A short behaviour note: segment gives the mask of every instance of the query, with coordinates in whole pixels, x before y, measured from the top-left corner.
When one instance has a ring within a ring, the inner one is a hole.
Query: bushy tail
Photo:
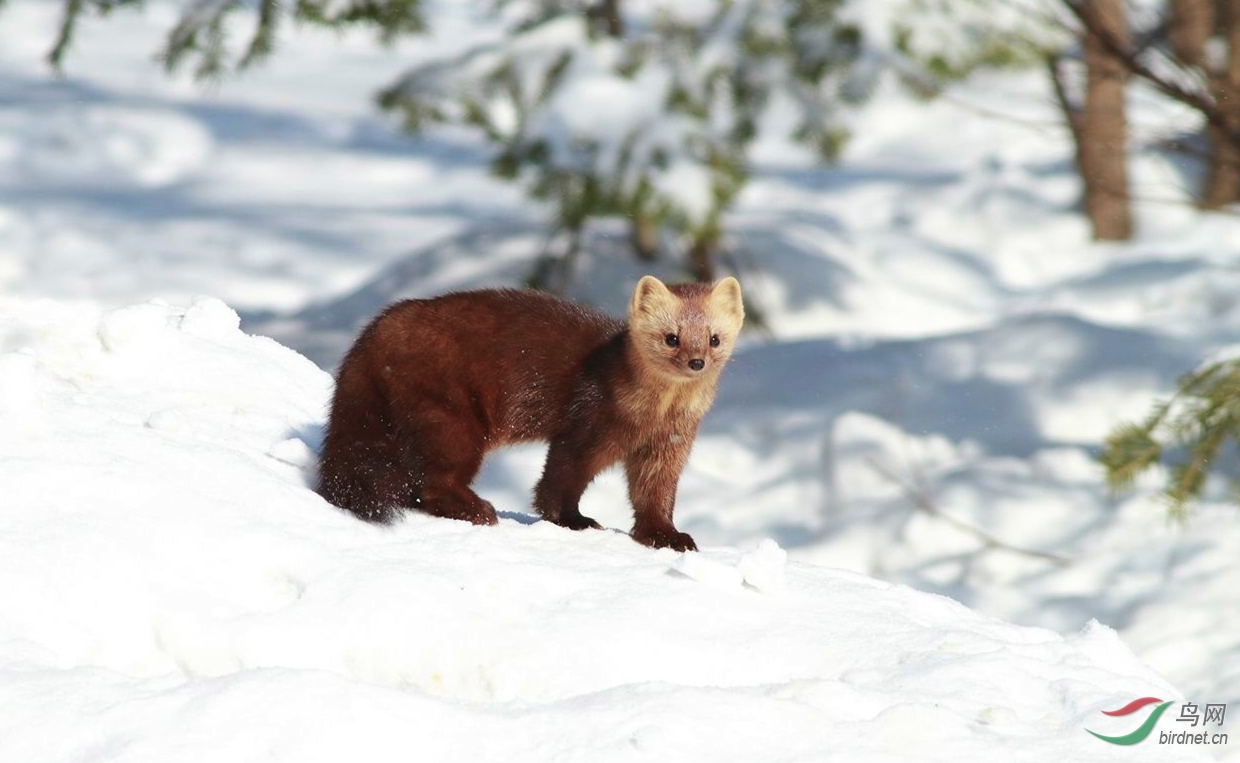
[[[317,492],[327,500],[365,520],[378,523],[387,523],[398,515],[402,506],[412,505],[414,494],[411,476],[401,465],[396,443],[386,414],[387,406],[379,390],[365,376],[364,372],[346,359],[338,378],[320,459]]]

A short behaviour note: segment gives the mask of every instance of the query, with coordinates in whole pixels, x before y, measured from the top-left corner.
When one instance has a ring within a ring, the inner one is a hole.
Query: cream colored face
[[[645,276],[638,284],[630,304],[629,326],[636,344],[648,366],[663,376],[676,380],[689,381],[715,376],[730,357],[744,314],[739,283],[730,276],[709,287],[698,285],[676,287],[676,293],[653,276]]]

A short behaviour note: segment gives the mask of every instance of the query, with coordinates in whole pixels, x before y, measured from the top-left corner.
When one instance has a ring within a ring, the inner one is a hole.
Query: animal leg
[[[681,445],[653,445],[634,451],[624,462],[629,485],[629,494],[635,515],[634,526],[630,534],[635,541],[654,548],[670,548],[680,551],[697,551],[696,543],[689,534],[678,531],[672,522],[678,481],[690,450],[683,440]]]
[[[543,474],[535,489],[535,508],[543,519],[574,530],[580,530],[590,528],[601,529],[601,525],[592,518],[582,515],[579,508],[579,501],[587,486],[600,471],[608,465],[606,457],[596,449],[566,439],[555,439],[550,446]]]
[[[405,462],[409,472],[416,476],[411,506],[429,515],[466,521],[480,525],[495,525],[498,520],[494,507],[469,488],[482,463],[483,451],[481,436],[476,427],[466,420],[443,417],[424,417],[402,428],[401,440],[405,445]]]

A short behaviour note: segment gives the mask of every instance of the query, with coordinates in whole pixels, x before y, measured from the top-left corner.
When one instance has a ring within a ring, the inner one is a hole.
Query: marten
[[[666,284],[648,275],[635,286],[625,322],[539,291],[502,289],[453,293],[431,299],[402,301],[387,308],[363,329],[339,368],[320,460],[318,492],[332,503],[370,522],[388,523],[406,508],[486,526],[498,522],[494,507],[469,488],[487,451],[508,444],[542,440],[549,444],[544,470],[534,492],[534,507],[543,519],[576,530],[601,526],[579,511],[579,499],[596,474],[615,463],[623,464],[634,514],[631,538],[650,547],[697,550],[693,537],[676,529],[672,517],[677,486],[702,417],[713,401],[720,372],[731,356],[744,314],[739,282],[732,277],[710,284]]]

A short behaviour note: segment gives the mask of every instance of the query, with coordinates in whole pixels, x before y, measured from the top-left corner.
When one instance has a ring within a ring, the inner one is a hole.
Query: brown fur
[[[507,444],[529,441],[549,442],[547,461],[534,495],[534,506],[543,518],[572,529],[600,526],[578,510],[580,496],[598,473],[619,461],[625,468],[635,519],[631,537],[648,546],[696,549],[692,537],[675,529],[672,518],[677,484],[702,417],[713,401],[719,372],[729,357],[744,316],[739,286],[731,277],[714,285],[688,284],[669,287],[647,275],[635,289],[626,323],[538,292],[507,290],[469,292],[393,304],[364,329],[340,366],[320,463],[319,492],[331,502],[369,521],[387,522],[403,507],[486,525],[498,521],[493,507],[469,489],[487,451]],[[668,346],[668,334],[677,335],[678,347]],[[693,371],[689,362],[701,360],[704,367]],[[711,335],[719,336],[719,346],[710,346]]]

